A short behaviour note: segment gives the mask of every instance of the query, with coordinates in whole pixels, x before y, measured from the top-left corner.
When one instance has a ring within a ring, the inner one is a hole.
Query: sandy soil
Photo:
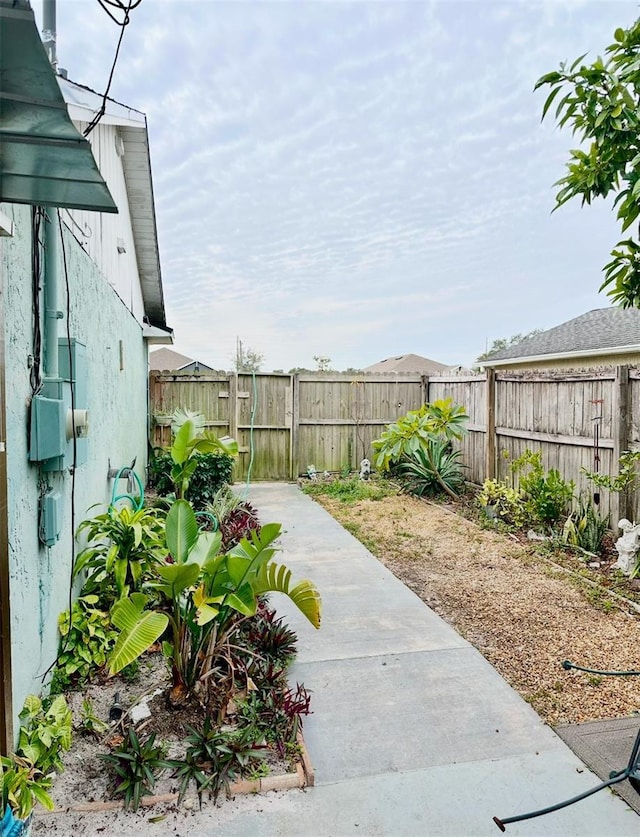
[[[472,644],[550,725],[620,717],[640,711],[640,678],[607,678],[562,669],[561,664],[565,658],[590,668],[624,670],[640,668],[640,614],[557,569],[531,546],[523,545],[508,536],[489,531],[443,507],[404,495],[364,501],[351,505],[323,496],[316,498],[337,519],[359,538],[389,569]]]

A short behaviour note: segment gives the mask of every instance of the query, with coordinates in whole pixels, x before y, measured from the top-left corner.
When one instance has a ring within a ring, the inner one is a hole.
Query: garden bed
[[[410,496],[377,492],[376,498],[346,502],[317,493],[315,498],[397,576],[473,645],[550,725],[626,716],[640,710],[640,678],[606,678],[562,669],[565,658],[593,669],[637,670],[640,663],[640,627],[638,611],[624,598],[637,596],[628,580],[617,588],[621,598],[611,595],[606,583],[613,577],[605,561],[600,569],[590,571],[575,555],[549,552],[548,546],[521,541],[516,536],[488,530],[447,507]]]
[[[122,740],[125,729],[135,719],[136,733],[141,740],[154,732],[168,759],[183,757],[186,738],[192,728],[202,728],[205,713],[195,700],[179,707],[170,706],[167,700],[170,683],[169,671],[160,652],[144,655],[134,677],[98,678],[82,691],[70,692],[66,696],[74,718],[73,744],[70,750],[62,754],[65,770],[55,778],[52,794],[56,804],[55,812],[36,812],[34,834],[64,833],[78,835],[99,833],[115,812],[123,810],[123,800],[112,798],[113,780],[101,756],[108,754]],[[293,746],[283,755],[272,746],[261,764],[263,768],[258,772],[247,771],[245,777],[233,779],[221,792],[219,801],[241,795],[262,793],[312,786],[314,782],[313,768],[300,731]],[[156,780],[153,796],[143,796],[139,812],[128,816],[148,819],[156,814],[161,818],[182,810],[185,814],[198,810],[199,802],[195,787],[192,783],[179,807],[179,782],[174,771],[165,768]],[[120,719],[109,724],[109,729],[98,735],[91,734],[80,720],[83,716],[83,702],[91,701],[92,713],[98,720],[107,721],[114,706],[119,706],[125,711]],[[148,706],[148,717],[136,719],[135,711],[144,705]],[[205,792],[202,804],[211,805]],[[226,720],[233,725],[233,716]]]

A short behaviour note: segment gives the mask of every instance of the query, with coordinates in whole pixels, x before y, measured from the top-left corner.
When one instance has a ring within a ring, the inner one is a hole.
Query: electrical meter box
[[[85,464],[87,457],[87,440],[88,424],[86,347],[75,339],[59,338],[58,357],[59,379],[45,379],[41,393],[33,397],[31,409],[30,460],[41,463],[42,470],[48,472],[62,471],[70,467]]]
[[[60,398],[54,398],[38,394],[33,397],[31,409],[30,460],[40,462],[62,456],[66,446],[65,414],[64,401]]]
[[[42,496],[40,502],[39,525],[39,538],[42,543],[49,547],[53,546],[59,539],[62,524],[61,517],[62,508],[61,499],[61,495],[59,491],[50,490]]]

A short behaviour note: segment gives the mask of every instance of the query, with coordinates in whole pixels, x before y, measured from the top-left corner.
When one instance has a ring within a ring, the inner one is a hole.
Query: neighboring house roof
[[[212,367],[172,350],[163,348],[152,352],[149,355],[150,369],[160,371],[168,370],[175,371],[179,371],[191,367],[195,370],[206,371],[215,371]]]
[[[640,351],[640,309],[625,309],[613,307],[595,309],[541,333],[526,338],[514,346],[492,354],[490,358],[482,361],[483,366],[506,365],[514,363],[568,359],[589,356],[602,356]]]
[[[106,110],[100,122],[118,126],[118,132],[123,142],[123,152],[122,161],[127,192],[134,244],[146,316],[152,325],[166,326],[160,264],[146,115],[144,113],[106,98]],[[72,119],[78,121],[89,122],[103,105],[103,96],[88,88],[58,75],[58,82]]]
[[[447,369],[447,365],[415,354],[406,354],[385,359],[364,369],[364,373],[410,373],[429,374],[443,371]]]

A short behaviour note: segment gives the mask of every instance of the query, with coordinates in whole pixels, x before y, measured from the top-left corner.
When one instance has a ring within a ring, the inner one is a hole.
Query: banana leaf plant
[[[238,445],[235,440],[226,436],[219,439],[213,432],[204,430],[204,417],[200,414],[187,411],[176,411],[175,420],[172,426],[175,433],[170,451],[173,463],[171,477],[175,487],[177,499],[184,499],[191,478],[198,464],[195,454],[200,453],[224,453],[230,456],[238,456]]]
[[[259,595],[277,591],[288,596],[315,628],[320,628],[321,598],[314,584],[306,579],[293,587],[289,568],[271,562],[276,550],[273,544],[280,534],[281,524],[267,524],[240,543],[226,554],[219,554],[220,534],[199,531],[195,515],[189,503],[178,499],[167,515],[165,532],[168,559],[155,568],[156,579],[150,585],[154,591],[154,598],[137,592],[115,604],[111,613],[112,622],[120,632],[109,661],[110,673],[115,674],[143,653],[169,629],[169,638],[162,646],[171,660],[173,686],[170,700],[175,704],[182,703],[197,685],[206,693],[210,675],[222,647],[241,619],[255,614]]]

